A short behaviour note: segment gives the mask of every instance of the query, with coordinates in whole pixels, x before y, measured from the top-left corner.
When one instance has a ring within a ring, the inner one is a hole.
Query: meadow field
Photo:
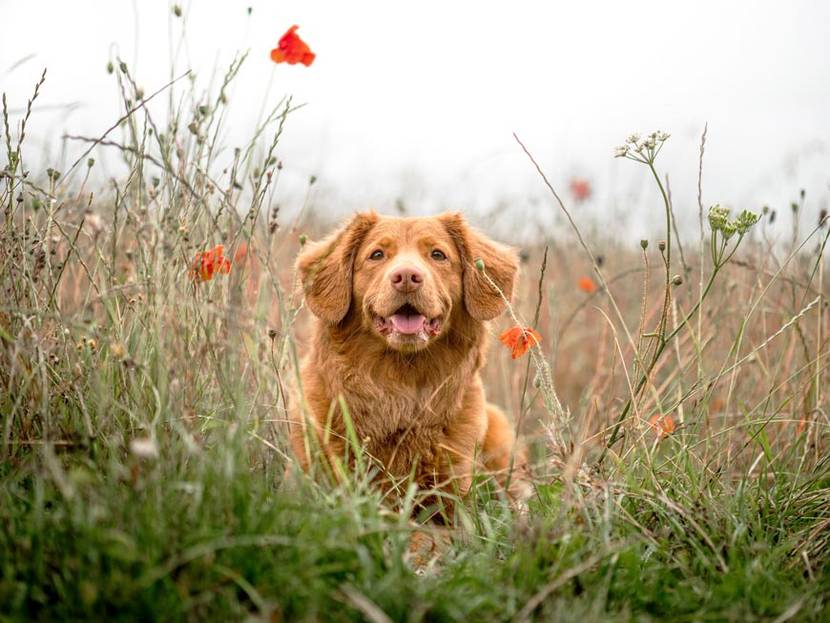
[[[228,99],[225,95],[243,56],[208,91],[197,90],[186,78],[152,92],[141,91],[124,61],[108,67],[121,95],[123,116],[105,124],[100,135],[70,139],[62,168],[30,168],[31,108],[49,75],[28,94],[4,94],[0,191],[0,620],[523,621],[830,621],[830,442],[827,253],[826,189],[792,189],[792,205],[724,207],[705,202],[706,145],[701,135],[697,229],[678,233],[659,151],[673,142],[662,132],[620,139],[619,166],[633,167],[653,184],[648,207],[665,234],[628,246],[606,228],[573,221],[573,198],[561,181],[551,180],[549,201],[537,209],[555,213],[565,227],[520,250],[523,275],[510,312],[494,322],[485,382],[489,398],[509,411],[532,455],[533,493],[525,508],[512,505],[484,475],[457,505],[452,529],[420,524],[411,511],[429,492],[410,488],[402,502],[385,499],[373,486],[370,462],[342,483],[298,473],[286,440],[286,414],[298,400],[298,363],[308,348],[309,321],[293,266],[300,247],[337,225],[312,201],[287,214],[281,212],[279,144],[296,106],[288,97],[272,108],[246,146],[232,151],[220,144]],[[515,324],[536,328],[541,346],[515,361],[496,337]],[[511,240],[501,218],[472,214],[468,217],[495,239]],[[415,531],[438,533],[435,550],[415,559],[409,543]],[[177,102],[163,118],[154,117],[147,104],[156,97]],[[119,173],[102,181],[97,171],[106,158]],[[15,114],[5,99],[30,100],[28,110]],[[417,205],[387,206],[391,214],[417,213]]]

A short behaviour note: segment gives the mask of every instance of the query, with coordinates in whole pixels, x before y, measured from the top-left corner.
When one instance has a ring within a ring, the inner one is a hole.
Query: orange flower
[[[597,286],[590,276],[582,276],[578,281],[578,288],[584,292],[591,294],[597,291]]]
[[[649,426],[658,434],[660,438],[665,438],[672,434],[675,431],[676,427],[674,420],[670,415],[666,415],[662,416],[657,414],[650,418],[649,422]]]
[[[572,178],[569,184],[570,191],[576,202],[580,203],[585,201],[591,197],[592,193],[590,182],[588,180],[580,178]]]
[[[294,24],[280,39],[278,43],[278,47],[272,50],[270,56],[272,61],[276,63],[285,62],[292,65],[297,63],[301,63],[306,66],[310,66],[314,60],[316,56],[309,47],[295,32],[299,27]]]
[[[531,328],[523,328],[519,326],[515,326],[506,330],[499,336],[499,340],[506,346],[511,349],[511,353],[512,359],[517,359],[527,352],[531,345],[538,345],[541,341],[541,337],[538,332]]]
[[[231,269],[231,262],[229,258],[224,257],[224,248],[222,244],[218,244],[215,248],[207,251],[197,253],[190,270],[190,277],[196,281],[207,281],[212,279],[215,274],[220,273],[228,274]]]

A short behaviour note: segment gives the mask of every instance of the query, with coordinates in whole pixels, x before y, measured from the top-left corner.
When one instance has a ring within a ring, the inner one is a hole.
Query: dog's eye
[[[379,260],[384,258],[384,253],[381,249],[377,249],[370,254],[369,259],[374,260]]]
[[[446,254],[440,250],[436,249],[431,252],[431,256],[433,260],[442,261],[447,259],[447,258]]]

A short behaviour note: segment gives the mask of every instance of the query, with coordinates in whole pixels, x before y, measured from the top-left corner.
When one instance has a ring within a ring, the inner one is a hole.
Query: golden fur
[[[479,371],[485,361],[487,335],[484,324],[504,311],[506,301],[475,266],[476,259],[483,260],[487,274],[509,300],[519,267],[515,253],[469,228],[459,213],[419,218],[393,218],[370,213],[357,213],[346,225],[322,241],[307,245],[297,263],[307,306],[316,317],[312,346],[301,371],[305,407],[292,415],[291,444],[303,468],[308,469],[315,448],[322,448],[329,459],[343,457],[348,435],[339,399],[344,400],[358,439],[392,481],[412,476],[421,488],[437,487],[463,494],[468,490],[476,456],[495,474],[507,474],[514,454],[515,435],[504,413],[486,402]],[[408,312],[416,329],[403,323]],[[524,469],[521,455],[515,463]],[[400,273],[412,281],[401,282]]]

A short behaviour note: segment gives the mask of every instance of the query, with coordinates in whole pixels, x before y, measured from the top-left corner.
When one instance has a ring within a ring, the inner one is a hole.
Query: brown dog
[[[413,476],[421,489],[440,488],[463,495],[469,488],[477,451],[487,470],[505,476],[513,459],[515,438],[508,420],[498,408],[486,403],[479,372],[486,358],[486,324],[505,310],[519,267],[514,252],[472,230],[459,213],[419,218],[395,218],[359,212],[347,225],[319,243],[311,244],[300,254],[297,265],[308,307],[317,318],[311,352],[304,362],[302,376],[306,415],[295,413],[291,429],[292,446],[304,469],[308,468],[313,448],[322,448],[329,458],[343,458],[349,432],[340,404],[344,401],[357,438],[392,481]],[[486,276],[474,266],[477,259],[484,261]],[[521,456],[514,462],[523,469]]]

